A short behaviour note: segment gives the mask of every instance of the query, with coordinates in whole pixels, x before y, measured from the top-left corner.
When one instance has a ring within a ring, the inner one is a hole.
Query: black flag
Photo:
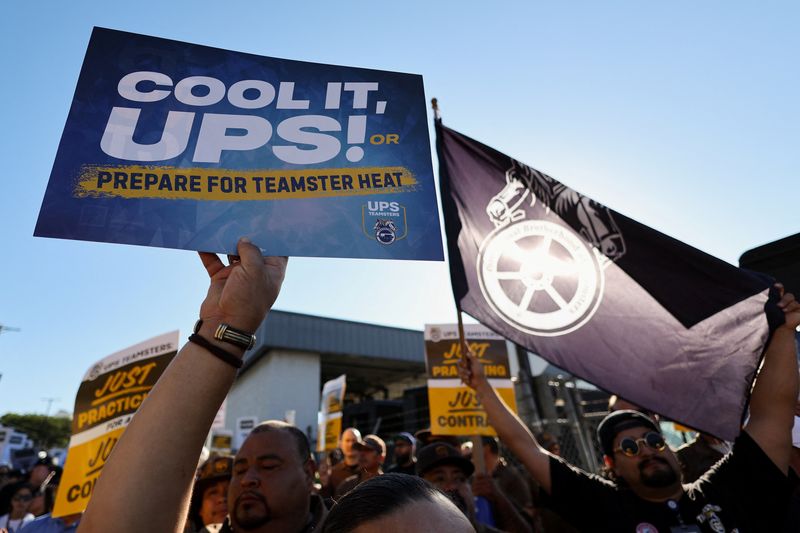
[[[783,322],[783,315],[770,299],[771,278],[737,268],[615,212],[546,175],[495,150],[443,126],[439,120],[436,125],[442,199],[454,296],[460,308],[491,329],[577,376],[669,418],[731,441],[738,433],[752,382],[770,332]]]

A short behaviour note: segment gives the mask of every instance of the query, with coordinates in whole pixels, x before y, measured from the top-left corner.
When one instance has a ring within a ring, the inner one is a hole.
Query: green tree
[[[8,413],[0,417],[0,424],[13,428],[28,435],[38,448],[66,447],[71,433],[71,418],[57,417],[35,414],[26,414]]]

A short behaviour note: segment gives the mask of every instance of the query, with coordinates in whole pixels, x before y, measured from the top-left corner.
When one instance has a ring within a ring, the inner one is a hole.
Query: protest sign
[[[247,417],[239,417],[236,421],[236,430],[233,441],[233,445],[236,450],[240,449],[245,440],[256,426],[258,423],[258,418],[253,416],[249,416]]]
[[[230,253],[235,253],[237,238],[245,236],[271,255],[443,260],[422,78],[417,75],[271,58],[100,28],[94,28],[34,234],[40,236]]]
[[[489,424],[487,415],[473,391],[462,384],[458,376],[457,365],[462,353],[457,325],[426,325],[424,334],[428,387],[429,407],[432,433],[440,435],[497,435]],[[516,413],[516,404],[506,341],[489,329],[477,324],[465,324],[464,329],[465,338],[471,350],[483,365],[484,371],[490,383],[507,405]]]
[[[232,453],[233,441],[234,435],[233,431],[226,429],[212,429],[211,434],[210,448],[211,452],[230,454]]]
[[[143,401],[177,352],[179,339],[178,330],[151,339],[108,356],[91,367],[86,373],[77,393],[72,424],[72,432],[65,467],[59,487],[52,515],[56,517],[83,512],[88,504],[95,484],[113,448]]]
[[[342,430],[342,421],[344,398],[346,386],[346,375],[342,375],[325,383],[322,390],[318,423],[317,451],[320,452],[334,450],[338,445],[339,436]]]

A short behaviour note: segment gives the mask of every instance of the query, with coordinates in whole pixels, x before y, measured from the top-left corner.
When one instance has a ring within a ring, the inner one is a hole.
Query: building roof
[[[257,342],[251,353],[246,357],[242,371],[246,370],[270,350],[277,348],[331,354],[357,356],[403,362],[424,363],[424,340],[422,331],[399,328],[309,315],[284,311],[272,310],[256,332]]]

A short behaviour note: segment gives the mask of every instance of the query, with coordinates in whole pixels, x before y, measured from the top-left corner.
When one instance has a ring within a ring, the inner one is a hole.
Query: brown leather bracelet
[[[202,347],[209,351],[213,355],[221,360],[237,369],[241,368],[243,364],[243,359],[211,343],[206,339],[198,334],[194,333],[188,337],[189,341]]]

